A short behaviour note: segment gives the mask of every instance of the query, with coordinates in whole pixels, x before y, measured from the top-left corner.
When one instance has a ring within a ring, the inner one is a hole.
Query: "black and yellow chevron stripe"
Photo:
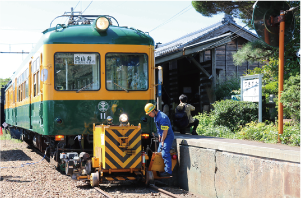
[[[120,169],[137,168],[141,168],[141,129],[106,129],[105,132],[105,169]],[[124,148],[120,146],[120,139],[122,138],[125,140],[126,137],[128,145]]]

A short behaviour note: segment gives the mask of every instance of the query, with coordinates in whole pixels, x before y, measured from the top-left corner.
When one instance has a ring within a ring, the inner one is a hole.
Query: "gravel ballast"
[[[0,140],[0,198],[103,198],[104,196],[94,189],[82,181],[73,181],[70,176],[63,175],[41,155],[32,150],[26,142],[17,142],[13,139],[11,140]],[[167,196],[160,193],[157,193],[144,186],[125,185],[119,186],[112,186],[108,185],[103,189],[116,198],[164,198]],[[184,198],[191,198],[196,196],[182,189],[171,187],[160,187],[162,188]]]

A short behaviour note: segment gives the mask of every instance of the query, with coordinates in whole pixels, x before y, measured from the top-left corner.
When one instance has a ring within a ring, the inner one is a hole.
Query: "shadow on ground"
[[[0,161],[31,161],[32,159],[28,156],[21,150],[8,150],[6,151],[0,151]]]

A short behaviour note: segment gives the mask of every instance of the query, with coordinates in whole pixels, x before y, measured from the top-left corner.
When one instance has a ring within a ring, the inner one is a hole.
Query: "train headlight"
[[[128,121],[128,116],[125,114],[121,114],[119,118],[119,121],[122,123],[127,123]]]
[[[95,23],[94,25],[96,30],[99,31],[101,31],[102,32],[107,30],[110,24],[109,19],[103,16],[102,16],[98,18],[97,18],[94,23]]]

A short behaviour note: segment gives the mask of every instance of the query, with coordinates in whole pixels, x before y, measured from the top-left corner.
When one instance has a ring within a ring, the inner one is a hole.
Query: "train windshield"
[[[100,61],[100,57],[98,53],[55,53],[54,60],[55,58],[54,67],[54,81],[55,89],[60,91],[63,90],[74,90],[78,91],[83,90],[100,90],[100,69],[99,65]]]
[[[133,90],[148,90],[148,56],[145,54],[121,53],[107,53],[106,56],[106,86],[107,90],[126,90],[124,91]]]

